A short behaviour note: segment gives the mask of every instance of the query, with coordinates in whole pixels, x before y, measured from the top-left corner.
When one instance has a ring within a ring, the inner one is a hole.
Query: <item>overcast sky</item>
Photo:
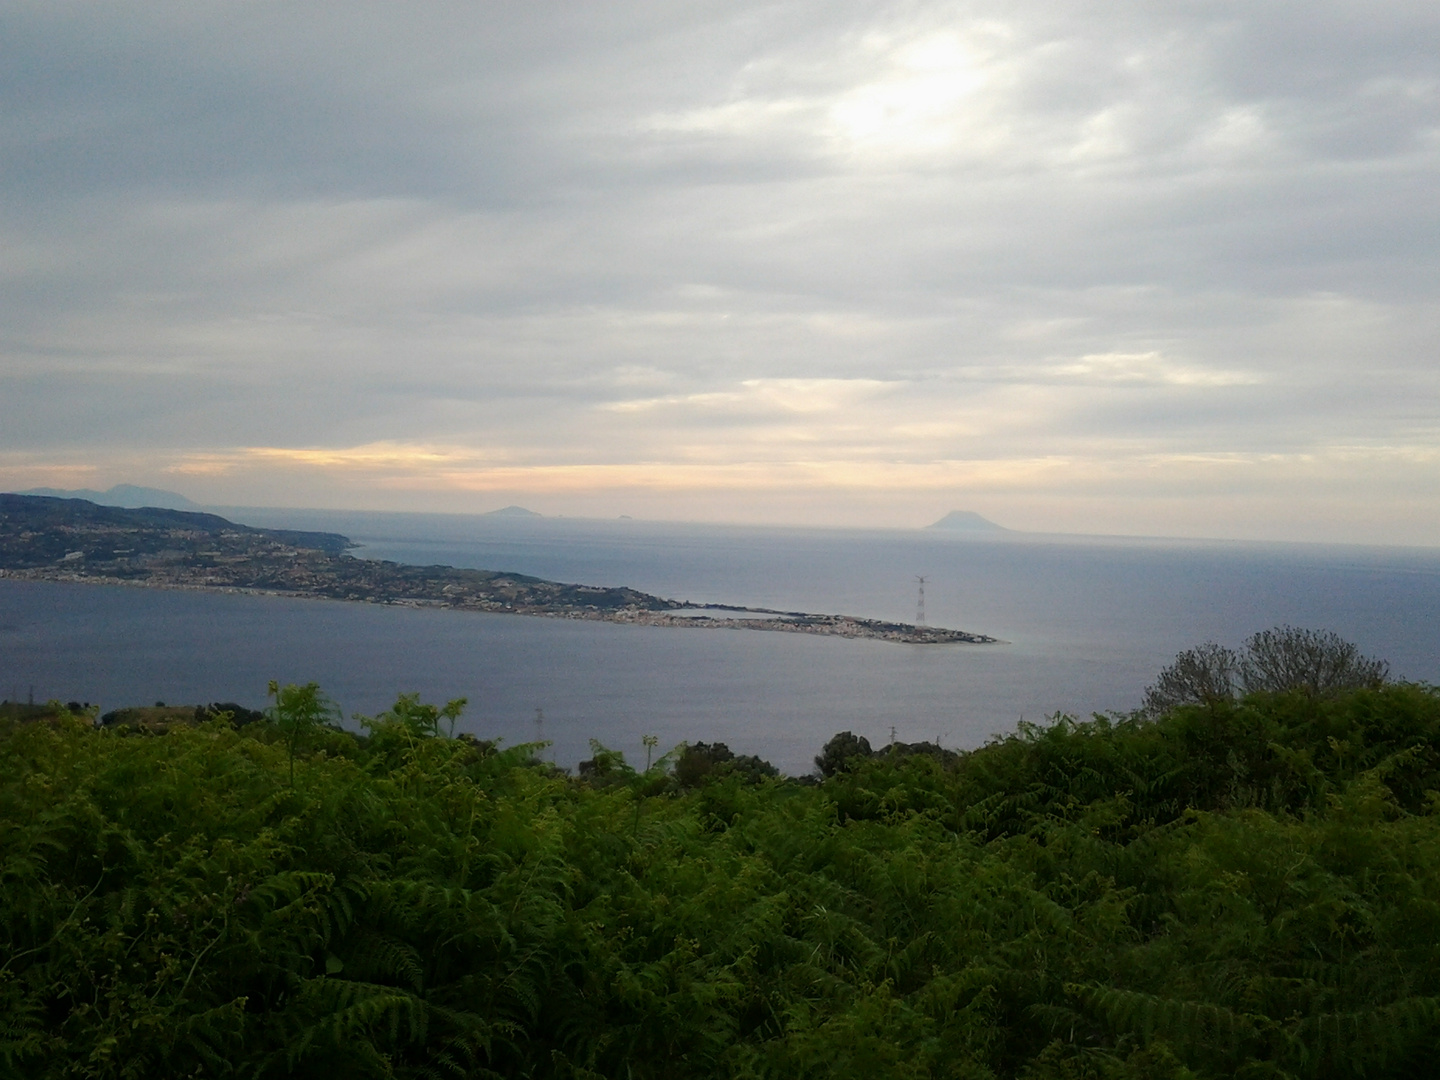
[[[961,507],[1024,529],[1436,544],[1440,518],[1440,5],[1428,2],[858,2],[362,3],[0,2],[0,487],[154,484],[207,503],[474,511],[518,502],[546,513],[846,525],[919,526]]]

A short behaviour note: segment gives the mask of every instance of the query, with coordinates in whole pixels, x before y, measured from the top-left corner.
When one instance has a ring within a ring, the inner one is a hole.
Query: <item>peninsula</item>
[[[85,500],[0,493],[0,576],[24,580],[78,582],[281,595],[685,628],[737,628],[887,640],[911,644],[994,643],[998,639],[964,631],[847,616],[685,603],[626,588],[559,583],[516,573],[437,566],[418,566],[355,557],[348,552],[356,546],[341,534],[254,528],[211,514],[150,507],[134,509],[98,505]]]

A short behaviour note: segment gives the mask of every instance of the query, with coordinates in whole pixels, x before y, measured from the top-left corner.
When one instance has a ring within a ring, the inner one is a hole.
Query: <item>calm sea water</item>
[[[918,575],[925,575],[928,621],[1002,637],[1004,645],[927,647],[750,631],[650,628],[328,602],[0,580],[0,694],[87,700],[109,708],[127,704],[229,700],[260,706],[268,680],[319,682],[348,714],[379,712],[400,692],[418,691],[428,700],[468,697],[464,728],[509,742],[550,739],[554,760],[569,765],[588,755],[591,738],[638,756],[642,735],[657,734],[663,747],[685,740],[721,741],[800,773],[830,735],[847,728],[876,741],[934,739],[955,747],[974,746],[1026,719],[1134,708],[1153,675],[1181,649],[1211,639],[1238,646],[1251,632],[1282,623],[1334,630],[1391,663],[1400,676],[1440,683],[1440,551],[1037,536],[968,537],[916,531],[795,530],[554,519],[537,520],[237,509],[223,512],[248,524],[339,530],[362,544],[361,556],[508,570],[561,580],[634,587],[679,599],[912,620]]]

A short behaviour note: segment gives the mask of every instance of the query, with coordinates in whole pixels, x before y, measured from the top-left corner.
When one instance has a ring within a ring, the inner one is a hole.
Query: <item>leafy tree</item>
[[[684,746],[677,758],[674,773],[677,784],[682,788],[698,788],[719,766],[734,760],[735,756],[725,743],[697,742]]]
[[[862,736],[855,736],[851,731],[845,731],[834,736],[826,743],[821,752],[815,759],[815,765],[823,777],[831,777],[847,770],[855,763],[871,757],[873,753],[869,740]]]
[[[779,771],[770,763],[754,755],[736,755],[723,743],[699,742],[683,746],[676,757],[673,775],[676,783],[682,790],[696,788],[725,777],[738,776],[748,783],[756,783],[779,776]]]

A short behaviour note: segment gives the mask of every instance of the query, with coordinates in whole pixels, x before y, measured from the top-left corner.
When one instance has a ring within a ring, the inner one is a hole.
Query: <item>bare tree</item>
[[[1161,671],[1154,684],[1146,689],[1143,711],[1153,717],[1180,705],[1187,704],[1212,705],[1220,701],[1233,700],[1242,664],[1234,651],[1213,642],[1207,642],[1199,646],[1179,653],[1172,664]]]
[[[1333,632],[1304,630],[1286,625],[1257,633],[1248,640],[1240,671],[1240,685],[1244,692],[1303,690],[1316,696],[1381,685],[1388,677],[1388,662],[1363,656],[1356,645],[1346,641]]]
[[[1388,675],[1388,663],[1363,656],[1357,646],[1328,631],[1315,631],[1283,626],[1253,634],[1241,654],[1211,641],[1178,654],[1173,663],[1161,671],[1154,684],[1146,690],[1142,712],[1155,717],[1175,707],[1190,704],[1210,705],[1234,699],[1238,693],[1300,691],[1319,696],[1383,684]]]

